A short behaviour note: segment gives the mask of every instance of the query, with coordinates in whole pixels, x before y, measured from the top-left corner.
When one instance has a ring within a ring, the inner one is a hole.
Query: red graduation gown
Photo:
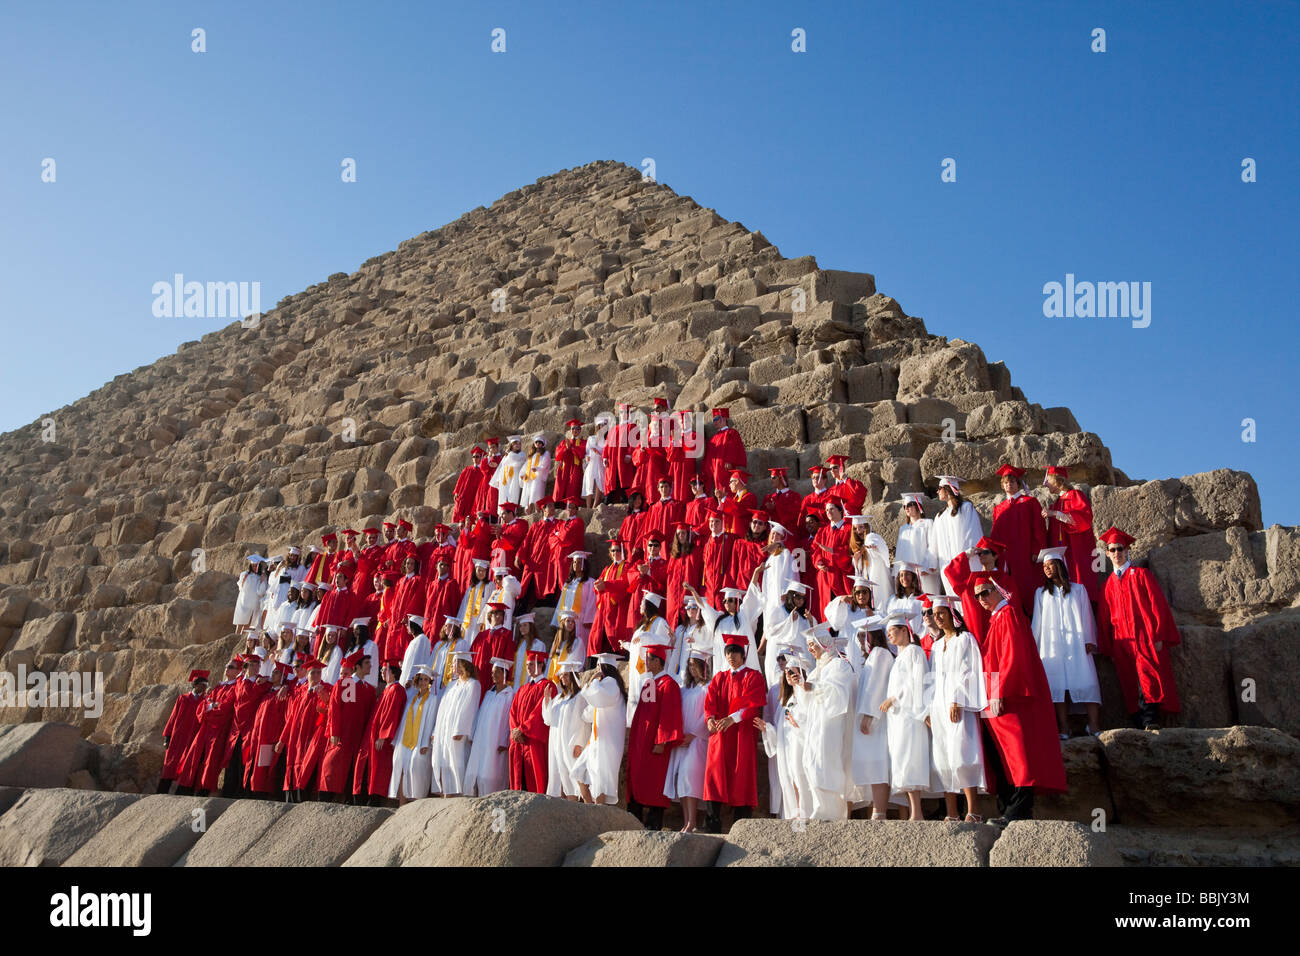
[[[555,686],[550,680],[544,678],[521,685],[514,695],[509,712],[509,724],[511,731],[520,730],[526,739],[521,743],[510,738],[508,753],[510,789],[545,794],[548,782],[548,763],[549,729],[542,717],[542,706],[546,692],[555,693]]]
[[[1008,569],[1018,588],[1021,610],[1028,616],[1032,616],[1035,592],[1045,580],[1040,566],[1034,560],[1046,544],[1046,528],[1042,516],[1042,507],[1036,498],[1027,494],[1021,494],[1012,499],[1000,502],[994,506],[990,537],[1006,546],[1004,556]]]
[[[520,547],[514,557],[519,569],[514,572],[520,581],[521,595],[528,595],[530,587],[537,596],[544,594],[540,587],[543,582],[550,557],[550,546],[551,534],[557,522],[554,518],[538,517],[529,525]]]
[[[422,613],[425,619],[424,631],[435,635],[440,631],[446,615],[457,615],[463,596],[462,587],[455,577],[449,574],[445,579],[434,578],[426,587],[424,605]]]
[[[832,488],[831,493],[843,501],[846,515],[860,515],[868,495],[867,490],[863,484],[855,479],[846,478],[836,483]]]
[[[771,519],[781,524],[789,531],[794,531],[798,526],[802,504],[802,497],[796,492],[788,487],[767,494],[763,499],[762,507]]]
[[[732,556],[735,540],[734,536],[724,531],[717,535],[709,535],[703,539],[702,546],[697,543],[696,548],[702,550],[702,566],[703,588],[700,595],[712,606],[721,607],[721,589],[736,586]]]
[[[666,449],[662,447],[642,446],[633,450],[633,465],[635,472],[632,489],[641,492],[646,503],[658,499],[658,481],[669,474],[669,466]]]
[[[374,593],[374,576],[382,562],[384,549],[382,545],[378,544],[362,548],[357,559],[357,567],[352,585],[358,595],[364,598]]]
[[[480,490],[485,479],[481,469],[473,464],[464,468],[459,475],[453,491],[453,522],[460,522],[474,514],[479,498]]]
[[[1056,499],[1051,509],[1065,514],[1072,520],[1068,525],[1055,518],[1047,519],[1047,547],[1067,546],[1066,565],[1071,580],[1080,582],[1088,592],[1094,608],[1102,595],[1097,572],[1093,570],[1096,542],[1093,532],[1093,513],[1089,499],[1078,489],[1070,489]]]
[[[691,498],[690,481],[697,473],[697,465],[699,458],[690,454],[693,448],[697,454],[702,450],[697,447],[698,436],[693,430],[679,435],[677,439],[670,444],[667,450],[668,474],[672,481],[672,497],[685,503]]]
[[[850,593],[849,580],[853,570],[852,558],[849,549],[851,526],[849,520],[842,520],[839,528],[827,524],[820,528],[814,538],[810,553],[816,571],[815,586],[816,592],[815,599],[818,619],[824,619],[825,606],[835,597]]]
[[[719,734],[709,734],[703,799],[722,802],[732,806],[757,806],[756,747],[758,733],[752,723],[754,716],[760,716],[767,698],[762,674],[752,668],[743,667],[737,672],[724,670],[714,675],[707,688],[704,708],[706,717],[722,719],[740,710],[740,720]]]
[[[697,536],[708,535],[707,522],[711,498],[709,495],[701,495],[694,498],[684,498],[685,504],[684,521],[696,531]]]
[[[474,509],[475,513],[485,511],[492,515],[497,515],[499,500],[499,489],[491,485],[491,479],[504,456],[500,454],[485,457],[480,463],[479,468],[483,476],[477,495]]]
[[[682,713],[680,689],[675,679],[667,673],[661,673],[652,680],[644,682],[634,710],[628,741],[627,775],[628,799],[646,806],[667,807],[670,801],[663,794],[672,748],[683,740]],[[661,744],[663,751],[657,755],[652,749]]]
[[[397,681],[386,686],[371,714],[361,746],[358,751],[353,771],[353,794],[387,797],[391,775],[394,738],[404,713],[408,691]],[[376,740],[384,740],[383,748],[376,748]]]
[[[676,627],[679,620],[685,593],[684,585],[688,583],[698,591],[704,594],[702,577],[703,563],[703,549],[696,544],[689,553],[683,556],[669,558],[667,564],[665,602],[665,617],[671,629]]]
[[[323,682],[316,686],[325,690],[313,691],[305,682],[298,685],[291,696],[285,724],[280,740],[283,744],[286,770],[284,790],[301,789],[316,767],[314,762],[307,766],[310,751],[319,729],[323,732],[324,708],[331,686]],[[309,769],[306,777],[301,773],[305,768]]]
[[[241,677],[234,683],[233,698],[234,713],[231,730],[230,744],[232,756],[234,747],[241,746],[241,756],[246,755],[246,750],[243,746],[251,734],[256,716],[261,703],[271,691],[271,685],[268,681],[258,680],[251,680]]]
[[[327,708],[325,732],[326,744],[321,766],[320,791],[339,794],[347,792],[348,779],[361,743],[370,713],[375,703],[376,691],[367,681],[344,677],[333,687]],[[339,738],[339,744],[330,743],[329,738]]]
[[[765,559],[765,540],[761,543],[744,538],[735,540],[732,551],[732,558],[733,576],[738,586],[743,588],[748,587],[755,568]]]
[[[1050,688],[1029,623],[1014,601],[1007,601],[993,611],[982,650],[987,693],[990,700],[999,698],[1004,702],[1001,716],[988,718],[988,728],[998,749],[1004,771],[1014,787],[1032,786],[1045,791],[1065,792],[1066,779]]]
[[[630,632],[625,629],[623,603],[628,595],[628,579],[630,567],[626,562],[614,562],[602,570],[596,581],[605,583],[605,590],[597,593],[595,618],[588,634],[587,656],[593,656],[599,653],[622,653],[621,643],[629,638]]]
[[[552,526],[546,544],[546,563],[536,585],[539,596],[551,596],[560,590],[567,578],[570,562],[567,556],[575,551],[584,550],[585,532],[585,524],[581,518],[558,519]]]
[[[191,691],[178,695],[163,731],[163,735],[167,741],[160,777],[163,781],[175,779],[180,770],[186,752],[192,744],[198,731],[203,700]]]
[[[727,487],[730,471],[745,468],[748,460],[743,440],[737,430],[731,427],[721,429],[709,438],[703,454],[702,470],[706,478],[707,490],[711,493],[715,487]]]
[[[685,519],[686,502],[671,498],[667,500],[658,500],[649,506],[642,530],[644,535],[653,530],[658,532],[663,543],[663,549],[666,557],[675,533],[674,526]]]
[[[819,492],[813,492],[803,498],[799,514],[798,524],[801,530],[806,516],[810,513],[818,517],[819,527],[824,526],[827,522],[825,511],[825,504],[829,501],[840,503],[839,498],[830,489]]]
[[[356,593],[349,588],[332,588],[325,595],[318,606],[312,621],[312,626],[318,628],[325,625],[338,625],[347,628],[356,617],[357,603]]]
[[[656,557],[643,562],[647,567],[646,573],[641,573],[639,565],[630,566],[630,570],[627,576],[627,599],[625,603],[626,609],[623,622],[624,631],[629,635],[635,630],[641,619],[640,607],[646,590],[662,596],[667,585],[667,563],[665,559]]]
[[[264,746],[272,746],[281,739],[292,696],[291,691],[282,701],[277,693],[270,693],[260,702],[250,733],[246,738],[242,756],[244,765],[244,787],[251,791],[261,793],[270,793],[277,765],[284,759],[284,754],[272,754],[270,763],[264,766],[257,765],[260,752]]]
[[[749,529],[751,512],[759,507],[757,497],[747,489],[743,489],[739,495],[729,496],[723,501],[721,509],[725,517],[724,530],[741,537],[745,535]]]
[[[969,556],[962,551],[944,568],[944,573],[961,598],[961,616],[982,650],[990,616],[974,595],[974,583]],[[999,561],[993,579],[1012,595],[1011,602],[1020,607],[1016,584],[1003,563]]]
[[[585,456],[585,439],[571,440],[564,438],[556,446],[553,459],[553,499],[559,503],[575,497],[581,497],[582,475]]]
[[[234,682],[220,684],[206,695],[199,710],[199,726],[193,742],[183,761],[177,780],[179,785],[212,791],[216,791],[220,774],[230,760],[231,727],[234,717],[233,699]]]
[[[1174,712],[1180,711],[1180,699],[1175,681],[1169,647],[1180,643],[1181,639],[1164,595],[1154,575],[1148,569],[1130,566],[1121,577],[1111,573],[1107,578],[1098,615],[1099,651],[1112,656],[1128,713],[1132,714],[1139,709],[1138,690],[1150,702],[1158,704],[1161,711]],[[1155,648],[1157,641],[1164,645],[1158,652]]]
[[[511,629],[503,627],[480,630],[473,640],[470,649],[481,686],[480,700],[486,694],[493,684],[491,659],[496,658],[514,661],[516,642]]]
[[[607,434],[607,439],[601,453],[605,463],[605,494],[631,489],[635,477],[635,473],[628,433],[633,423],[618,423]]]

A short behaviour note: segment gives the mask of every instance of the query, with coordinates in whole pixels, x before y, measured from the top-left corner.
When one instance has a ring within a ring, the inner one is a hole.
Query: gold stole
[[[439,686],[440,691],[450,683],[455,662],[454,652],[455,650],[455,642],[449,639],[444,642],[446,645],[446,649],[444,665],[441,682]]]
[[[410,749],[416,749],[418,745],[419,726],[422,720],[422,713],[429,694],[417,695],[408,711],[406,725],[403,735],[402,745]]]
[[[479,616],[483,603],[483,595],[486,588],[486,582],[476,582],[471,588],[465,617],[461,623],[462,631],[468,631],[471,622]]]
[[[538,467],[542,453],[533,452],[528,457],[526,467],[523,474],[523,479],[527,481],[532,481],[537,477]]]

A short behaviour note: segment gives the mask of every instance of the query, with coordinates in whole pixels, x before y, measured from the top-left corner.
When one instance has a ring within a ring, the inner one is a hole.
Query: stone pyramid
[[[807,467],[843,452],[866,487],[875,528],[894,543],[902,492],[933,486],[936,474],[962,475],[988,525],[1001,461],[1026,467],[1035,486],[1049,463],[1061,465],[1092,495],[1098,533],[1116,523],[1138,536],[1136,555],[1160,577],[1184,635],[1175,657],[1187,728],[1246,724],[1300,733],[1297,654],[1300,540],[1296,528],[1264,527],[1252,477],[1229,470],[1139,483],[1115,467],[1101,437],[1082,430],[1068,408],[1033,405],[977,344],[930,334],[867,274],[820,269],[812,256],[787,259],[765,238],[619,163],[604,161],[548,176],[280,302],[256,324],[236,322],[108,384],[43,420],[0,437],[0,671],[103,671],[108,696],[101,716],[49,707],[0,708],[3,722],[65,721],[100,747],[81,782],[106,789],[149,789],[161,761],[161,729],[177,688],[192,666],[219,668],[235,643],[230,621],[244,555],[313,542],[325,530],[400,513],[414,521],[420,538],[445,514],[469,447],[489,435],[546,431],[555,439],[564,421],[664,395],[675,409],[728,405],[750,452],[750,471],[786,465],[798,490],[808,491]],[[1102,661],[1107,727],[1124,725],[1114,677]],[[592,543],[623,514],[616,507],[585,515]]]

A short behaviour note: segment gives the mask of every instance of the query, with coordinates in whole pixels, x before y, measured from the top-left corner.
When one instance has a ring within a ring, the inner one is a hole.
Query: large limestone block
[[[120,813],[140,799],[138,795],[67,789],[29,789],[0,819],[0,866],[60,866]]]
[[[4,813],[18,801],[26,791],[25,788],[20,787],[0,786],[0,816]]]
[[[78,770],[87,769],[94,755],[94,747],[82,738],[78,728],[64,723],[37,722],[0,726],[0,785],[9,786],[54,788],[65,786],[69,775]]]
[[[637,819],[617,807],[588,805],[517,791],[506,791],[479,798],[426,798],[400,808],[344,865],[356,866],[560,866],[566,854],[604,832],[642,829]]]
[[[720,837],[700,834],[662,831],[657,832],[626,830],[601,834],[566,855],[563,865],[568,867],[712,867],[725,841]]]
[[[1243,625],[1229,633],[1231,672],[1229,690],[1233,697],[1240,723],[1276,728],[1290,734],[1300,734],[1300,611],[1293,609]]]
[[[1190,826],[1279,826],[1300,824],[1300,741],[1275,729],[1245,726],[1218,729],[1168,728],[1156,733],[1127,729],[1104,731],[1101,736],[1118,822],[1129,825]]]
[[[1114,482],[1114,472],[1109,451],[1094,433],[1080,432],[1071,434],[1057,433],[1046,435],[1017,435],[981,442],[933,442],[921,457],[922,470],[927,476],[954,475],[963,478],[963,493],[996,492],[999,488],[996,472],[1000,465],[1007,462],[1028,469],[1027,479],[1033,487],[1041,482],[1047,465],[1067,466],[1072,480],[1093,484]]]
[[[1036,867],[1051,866],[1070,867],[1123,866],[1124,862],[1105,832],[1096,832],[1085,824],[1050,820],[1016,820],[1006,827],[993,846],[989,856],[989,865],[993,867]]]
[[[153,794],[144,797],[122,810],[66,861],[64,866],[172,866],[195,844],[206,830],[234,802],[228,799],[209,797],[187,797]]]
[[[350,857],[393,813],[389,809],[311,802],[294,805],[283,813],[266,812],[264,808],[281,808],[282,804],[257,801],[239,801],[222,815],[182,861],[183,865],[258,866],[290,867],[309,866],[337,866]],[[237,853],[221,846],[235,830],[258,831],[252,842],[242,837],[236,838]],[[259,807],[250,811],[244,807]]]
[[[1113,820],[1115,813],[1106,776],[1101,742],[1096,737],[1084,736],[1062,742],[1062,754],[1065,767],[1068,790],[1065,794],[1045,793],[1036,796],[1034,805],[1035,815],[1039,819],[1062,820],[1090,824],[1099,819],[1106,821]]]
[[[1143,553],[1176,537],[1209,533],[1237,526],[1256,532],[1262,528],[1258,490],[1253,478],[1244,472],[1221,469],[1216,471],[1177,478],[1155,480],[1123,487],[1105,485],[1092,488],[1090,493],[1094,514],[1094,527],[1100,532],[1112,526],[1121,527],[1138,539],[1134,550]]]
[[[932,352],[903,359],[900,364],[898,375],[898,400],[905,402],[927,397],[947,398],[971,392],[986,391],[993,388],[986,360],[978,345],[955,340],[949,346]]]
[[[36,655],[51,654],[60,654],[69,648],[75,636],[76,614],[61,611],[26,622],[22,627],[9,649],[10,651],[29,649]]]
[[[1047,416],[1041,406],[1021,401],[1008,401],[987,405],[981,405],[971,410],[966,417],[965,428],[968,437],[973,440],[995,438],[1018,434],[1046,434],[1057,430]]]
[[[1211,623],[1226,611],[1268,605],[1274,595],[1267,576],[1264,534],[1252,535],[1242,527],[1232,527],[1227,530],[1176,539],[1152,551],[1147,559],[1172,608]]]
[[[807,821],[796,827],[796,821],[773,819],[748,819],[735,822],[717,859],[717,866],[807,866],[832,867],[887,866],[953,866],[976,867],[987,865],[989,851],[997,837],[997,830],[989,825],[961,823],[851,820],[839,821]]]
[[[1212,728],[1230,726],[1237,722],[1231,671],[1231,639],[1217,627],[1186,625],[1179,628],[1181,643],[1170,651],[1182,708],[1178,721],[1183,726]]]
[[[803,409],[796,406],[780,406],[769,408],[755,409],[735,414],[731,421],[739,433],[747,448],[791,448],[803,444],[805,440],[805,419]]]

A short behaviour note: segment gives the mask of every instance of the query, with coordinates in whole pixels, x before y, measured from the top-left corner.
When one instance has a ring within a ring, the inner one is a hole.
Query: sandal
[[[985,823],[984,818],[980,815],[972,813],[968,813],[965,818],[965,822],[972,823]]]
[[[887,818],[886,814],[882,813],[873,812],[870,819],[873,821],[882,820],[886,820]]]
[[[961,822],[960,818],[952,816],[945,816],[944,822]]]

